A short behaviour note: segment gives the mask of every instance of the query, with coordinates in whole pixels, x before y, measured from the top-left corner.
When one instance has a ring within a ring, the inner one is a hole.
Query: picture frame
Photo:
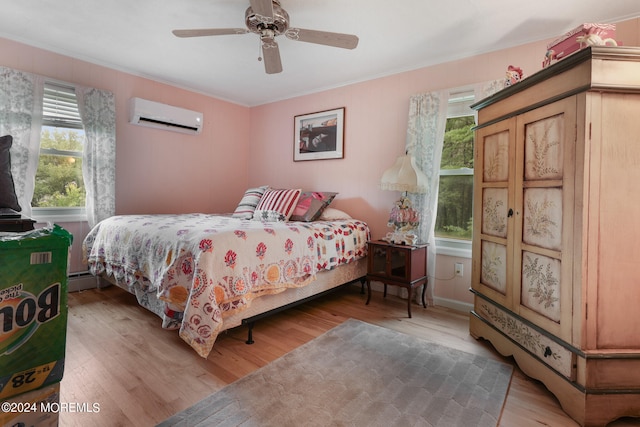
[[[294,161],[301,161],[344,158],[344,129],[345,107],[339,108],[301,115],[294,116]]]

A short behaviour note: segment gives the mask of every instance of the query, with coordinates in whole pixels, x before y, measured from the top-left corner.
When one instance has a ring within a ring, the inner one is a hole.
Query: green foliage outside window
[[[473,194],[473,179],[474,133],[473,128],[475,124],[473,116],[451,118],[447,120],[441,165],[441,171],[439,186],[438,208],[435,229],[435,233],[437,237],[471,240],[472,236]]]
[[[83,207],[85,203],[85,189],[82,174],[82,155],[84,135],[82,130],[59,128],[43,128],[41,135],[41,148],[32,204],[33,207]]]

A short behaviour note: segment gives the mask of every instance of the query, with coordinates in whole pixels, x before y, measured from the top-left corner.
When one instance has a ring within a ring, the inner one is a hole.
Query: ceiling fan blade
[[[256,14],[266,18],[267,22],[269,19],[272,23],[274,17],[273,14],[273,7],[272,0],[250,0],[250,4],[253,11]]]
[[[268,74],[274,74],[279,73],[283,71],[281,60],[278,44],[273,38],[263,37],[262,40],[262,50],[265,66],[265,72]]]
[[[239,28],[219,28],[217,29],[195,29],[173,30],[172,32],[175,36],[183,38],[188,37],[215,36],[220,35],[245,34],[249,32],[248,30]]]
[[[292,40],[324,45],[348,49],[354,49],[358,44],[359,40],[357,36],[348,34],[338,33],[297,28],[289,28],[285,33],[286,37]]]

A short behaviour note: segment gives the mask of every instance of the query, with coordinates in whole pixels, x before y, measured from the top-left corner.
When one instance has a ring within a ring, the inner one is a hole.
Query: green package
[[[49,228],[38,229],[24,233],[0,233],[0,399],[4,400],[12,396],[58,382],[62,379],[66,344],[67,312],[67,284],[68,256],[73,236],[61,227],[55,225]]]

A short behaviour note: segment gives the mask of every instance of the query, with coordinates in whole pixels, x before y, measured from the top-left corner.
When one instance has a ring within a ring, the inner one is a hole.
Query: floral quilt
[[[367,223],[354,219],[337,221],[293,222],[264,222],[238,219],[228,216],[204,214],[183,214],[179,215],[137,215],[115,216],[103,221],[91,230],[83,243],[84,257],[92,274],[109,274],[136,295],[139,303],[153,311],[163,319],[163,328],[180,329],[180,336],[203,357],[207,357],[222,326],[225,317],[234,311],[246,308],[258,296],[282,292],[286,288],[303,286],[314,280],[318,271],[331,269],[366,256],[366,242],[370,237]]]

